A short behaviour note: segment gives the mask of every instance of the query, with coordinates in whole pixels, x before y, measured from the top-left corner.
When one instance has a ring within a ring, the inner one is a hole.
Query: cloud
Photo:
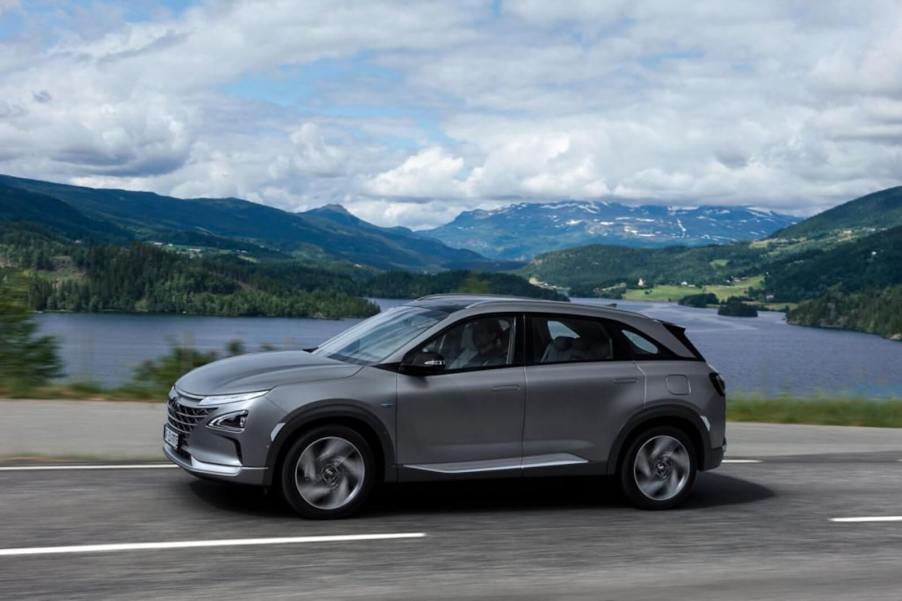
[[[459,196],[463,189],[462,183],[456,177],[463,167],[464,163],[462,158],[449,155],[440,148],[433,147],[425,149],[405,159],[401,165],[377,175],[367,184],[368,190],[376,195],[387,195],[417,199],[428,199],[438,197]]]
[[[295,211],[337,201],[378,224],[425,227],[449,220],[460,210],[493,206],[510,199],[530,201],[614,197],[634,202],[748,204],[805,214],[902,181],[902,6],[879,0],[849,4],[840,0],[805,4],[770,1],[738,2],[595,1],[410,2],[242,1],[193,4],[178,12],[130,5],[0,2],[0,25],[9,32],[0,47],[0,171],[19,175],[188,196],[239,196]]]

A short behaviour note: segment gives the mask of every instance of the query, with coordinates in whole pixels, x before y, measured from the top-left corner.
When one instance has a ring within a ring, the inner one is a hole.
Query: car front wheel
[[[281,488],[285,499],[292,508],[303,517],[317,519],[336,519],[350,516],[362,507],[370,493],[374,483],[375,465],[372,451],[365,438],[354,430],[343,426],[323,426],[312,430],[299,437],[289,450],[282,465]]]
[[[633,439],[622,459],[619,471],[621,487],[627,499],[638,508],[647,509],[669,509],[681,503],[689,496],[697,471],[696,453],[693,443],[681,429],[667,426],[662,426],[648,429]]]

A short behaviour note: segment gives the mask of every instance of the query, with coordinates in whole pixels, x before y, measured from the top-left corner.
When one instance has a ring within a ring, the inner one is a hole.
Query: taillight
[[[721,376],[716,372],[712,372],[708,375],[712,383],[712,384],[720,396],[725,396],[725,382]]]

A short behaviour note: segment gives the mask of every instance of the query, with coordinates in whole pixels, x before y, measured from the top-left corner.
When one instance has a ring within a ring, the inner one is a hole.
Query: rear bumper
[[[266,483],[267,467],[248,467],[237,465],[224,465],[205,462],[198,460],[185,451],[177,451],[167,444],[163,444],[163,452],[169,460],[186,471],[198,477],[250,485],[262,486]]]

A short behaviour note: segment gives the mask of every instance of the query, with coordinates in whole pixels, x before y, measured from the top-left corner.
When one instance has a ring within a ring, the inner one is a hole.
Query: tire
[[[286,455],[281,467],[281,488],[284,499],[300,516],[310,519],[336,519],[348,517],[360,510],[366,502],[375,484],[377,469],[372,449],[363,436],[349,427],[337,425],[331,426],[326,425],[305,432],[293,443]]]
[[[659,426],[647,429],[632,439],[621,460],[618,473],[621,488],[627,500],[636,507],[641,509],[656,510],[673,508],[686,500],[690,493],[697,473],[697,450],[691,439],[681,429],[670,426]]]

